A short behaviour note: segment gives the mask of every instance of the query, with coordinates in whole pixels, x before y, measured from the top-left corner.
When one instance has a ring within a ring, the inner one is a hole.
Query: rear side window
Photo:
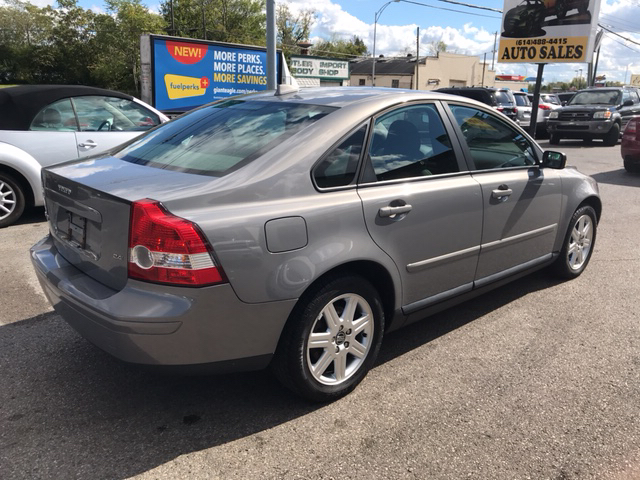
[[[369,147],[369,155],[370,165],[377,181],[381,181],[420,177],[459,172],[459,167],[452,146],[436,107],[432,103],[399,108],[376,119]]]
[[[318,187],[325,188],[344,186],[348,185],[353,182],[362,150],[363,145],[366,132],[366,125],[359,129],[345,140],[320,162],[314,170],[313,175],[315,181]]]
[[[514,95],[516,101],[516,105],[519,106],[529,106],[530,104],[528,99],[527,96],[523,95]]]
[[[179,118],[153,131],[114,155],[130,162],[178,171],[215,176],[222,176],[234,171],[278,145],[283,141],[336,109],[332,107],[278,102],[263,102],[230,100],[202,108]]]
[[[29,129],[33,131],[77,131],[78,129],[75,115],[69,97],[55,102],[42,109],[34,118]]]

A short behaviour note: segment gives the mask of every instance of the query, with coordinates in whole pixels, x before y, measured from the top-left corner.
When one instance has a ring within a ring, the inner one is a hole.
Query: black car
[[[594,139],[602,139],[605,145],[611,146],[617,143],[621,132],[631,117],[640,114],[640,96],[637,89],[633,87],[609,87],[605,88],[592,88],[578,91],[564,107],[551,112],[547,124],[551,144],[558,144],[562,138],[582,139],[586,142],[590,142]]]
[[[442,88],[435,90],[438,92],[462,96],[476,100],[486,104],[501,112],[513,121],[517,123],[517,108],[515,99],[513,93],[508,89],[500,89],[488,87],[463,87],[457,88],[454,87],[450,88]]]

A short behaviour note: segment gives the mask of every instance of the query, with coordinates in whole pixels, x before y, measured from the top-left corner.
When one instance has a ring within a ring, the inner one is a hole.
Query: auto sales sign
[[[593,52],[601,0],[505,0],[504,4],[501,35],[498,53],[498,62],[525,63],[590,63]]]

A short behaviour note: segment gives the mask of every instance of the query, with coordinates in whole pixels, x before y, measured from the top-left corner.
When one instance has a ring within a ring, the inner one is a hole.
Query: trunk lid
[[[138,165],[111,157],[72,162],[43,169],[43,182],[46,206],[50,230],[59,253],[70,263],[89,276],[109,287],[118,290],[127,283],[129,229],[131,202],[149,197],[164,202],[216,180],[212,177],[178,172]]]

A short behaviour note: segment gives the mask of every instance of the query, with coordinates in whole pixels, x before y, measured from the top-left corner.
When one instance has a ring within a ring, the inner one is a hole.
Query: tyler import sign
[[[345,80],[349,79],[349,61],[326,58],[307,56],[291,56],[291,73],[294,77],[303,78],[315,78],[329,80]]]
[[[267,57],[266,48],[165,36],[143,35],[141,39],[141,55],[143,98],[160,110],[184,111],[213,101],[237,95],[266,90],[267,80]],[[280,64],[280,55],[276,55],[278,68]]]
[[[600,6],[600,0],[524,0],[505,0],[504,4],[501,35],[498,53],[498,62],[527,63],[581,63],[590,62],[593,53]]]

